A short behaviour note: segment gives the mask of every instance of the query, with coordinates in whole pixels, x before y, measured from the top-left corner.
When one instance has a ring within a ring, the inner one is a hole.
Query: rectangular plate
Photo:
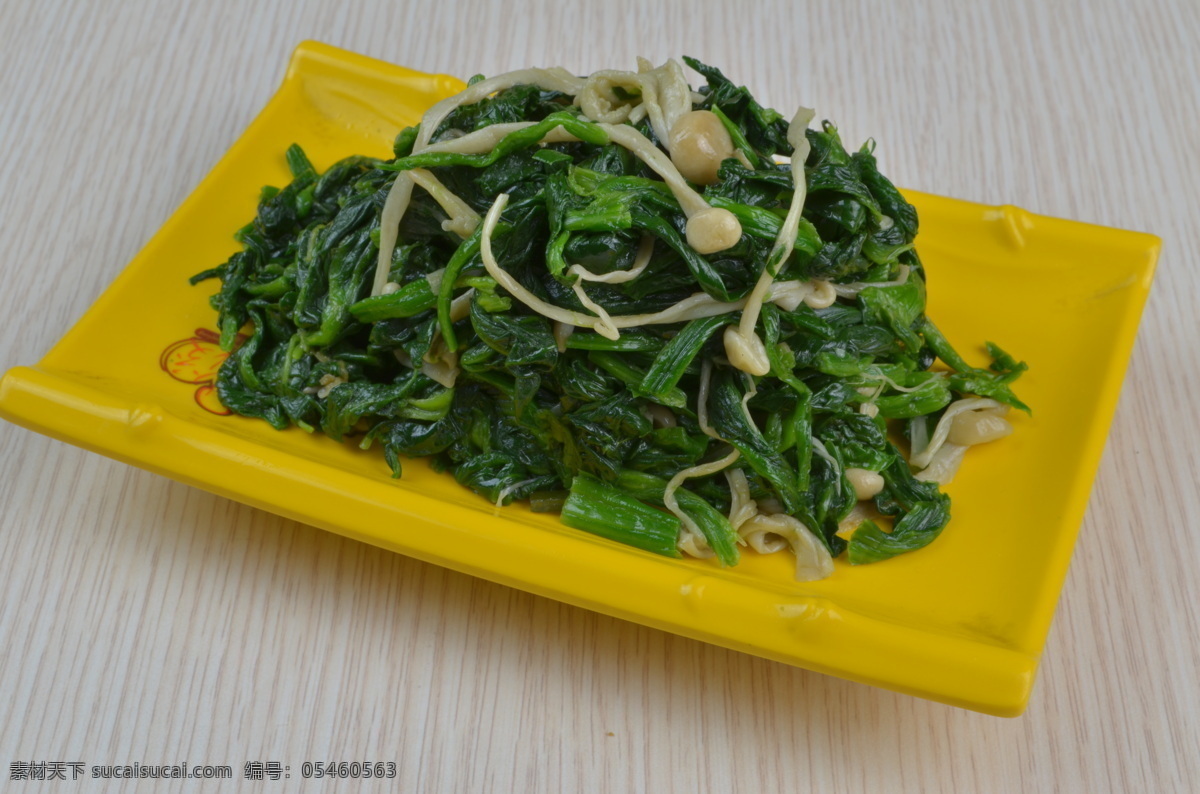
[[[1023,712],[1094,479],[1160,246],[1156,237],[908,192],[921,215],[920,250],[930,277],[930,316],[978,364],[983,340],[994,340],[1031,365],[1018,390],[1035,413],[1016,415],[1014,436],[973,450],[952,486],[953,521],[931,547],[881,564],[852,568],[839,559],[834,576],[822,582],[795,583],[786,556],[744,555],[742,565],[725,571],[710,561],[666,559],[565,527],[553,516],[531,514],[523,505],[499,509],[418,461],[406,464],[404,479],[392,481],[381,455],[294,430],[279,433],[262,421],[221,415],[211,384],[223,355],[213,342],[212,282],[189,287],[187,277],[223,261],[238,248],[231,234],[254,216],[260,186],[287,184],[284,149],[295,140],[321,170],[350,153],[388,157],[393,136],[435,101],[462,88],[455,78],[422,74],[312,42],[295,51],[281,88],[230,151],[81,320],[34,368],[13,368],[0,383],[0,415],[26,427],[248,504],[446,567],[646,625],[809,669],[997,715]]]

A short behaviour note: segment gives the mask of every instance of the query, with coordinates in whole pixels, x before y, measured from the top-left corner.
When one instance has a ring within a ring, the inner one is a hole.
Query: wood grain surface
[[[1193,0],[1134,4],[1026,1],[1013,3],[602,3],[378,2],[32,3],[0,1],[0,369],[35,362],[67,330],[197,183],[272,94],[294,44],[312,38],[420,69],[468,76],[532,64],[562,64],[579,73],[687,52],[720,66],[774,107],[814,106],[853,142],[874,135],[884,171],[905,187],[1159,234],[1164,253],[1029,711],[1015,721],[992,718],[787,667],[587,612],[381,551],[200,492],[6,424],[0,435],[0,790],[317,790],[298,779],[304,760],[394,760],[399,777],[379,790],[425,792],[726,791],[1163,792],[1200,790],[1200,427],[1193,404],[1200,387],[1200,204],[1195,183],[1200,170],[1200,5]],[[236,780],[179,785],[10,782],[11,762],[230,764]],[[243,782],[247,760],[289,765],[290,781]]]

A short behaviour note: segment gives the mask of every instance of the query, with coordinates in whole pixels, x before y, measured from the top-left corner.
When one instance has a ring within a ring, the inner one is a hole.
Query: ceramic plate
[[[929,275],[930,314],[962,352],[982,366],[982,341],[992,339],[1031,365],[1018,390],[1034,416],[1017,415],[1012,437],[972,450],[952,486],[953,521],[934,545],[884,563],[852,568],[839,559],[834,576],[816,583],[794,583],[789,557],[745,554],[739,567],[723,570],[710,561],[666,559],[577,531],[519,506],[499,509],[418,461],[406,464],[404,479],[392,480],[381,455],[296,430],[278,433],[264,422],[225,415],[211,385],[223,355],[214,342],[215,315],[207,302],[216,282],[188,286],[188,276],[223,261],[238,248],[231,234],[254,215],[259,187],[289,181],[283,154],[292,141],[300,143],[320,170],[352,152],[389,157],[392,138],[433,102],[462,88],[455,78],[422,74],[319,44],[306,42],[295,51],[280,90],[217,166],[72,330],[35,367],[11,369],[0,384],[0,415],[29,428],[248,504],[430,562],[603,613],[785,663],[997,715],[1017,715],[1024,709],[1099,462],[1160,245],[1156,237],[909,192],[922,220],[918,244]]]

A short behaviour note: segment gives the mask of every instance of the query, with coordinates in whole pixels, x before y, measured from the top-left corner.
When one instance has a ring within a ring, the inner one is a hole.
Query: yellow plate
[[[1019,414],[1013,437],[971,451],[952,487],[953,521],[931,547],[881,564],[852,568],[841,561],[828,581],[793,583],[788,559],[747,554],[739,567],[724,571],[711,562],[663,558],[564,527],[553,516],[535,515],[520,506],[498,509],[420,462],[407,463],[403,480],[392,480],[380,455],[297,430],[278,432],[262,421],[222,415],[211,383],[223,355],[213,342],[212,282],[189,287],[187,277],[223,261],[238,248],[231,234],[254,215],[260,186],[288,182],[283,150],[295,140],[321,169],[354,152],[388,157],[393,136],[435,101],[462,88],[455,78],[422,74],[319,44],[298,46],[278,93],[203,182],[80,321],[34,368],[13,368],[0,383],[0,415],[24,426],[242,502],[417,558],[621,618],[793,665],[993,714],[1015,716],[1024,709],[1116,403],[1161,242],[1152,236],[1036,216],[1012,207],[992,207],[908,192],[921,217],[919,247],[929,273],[931,317],[975,361],[985,338],[997,342],[1031,365],[1018,390],[1035,411],[1032,419]]]

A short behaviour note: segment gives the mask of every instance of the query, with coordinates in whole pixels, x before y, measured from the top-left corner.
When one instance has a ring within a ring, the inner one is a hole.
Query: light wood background
[[[1194,0],[1124,5],[1101,2],[893,3],[605,3],[373,2],[35,3],[1,0],[0,16],[0,368],[36,361],[81,314],[202,177],[271,95],[296,42],[311,37],[428,71],[494,73],[527,64],[562,64],[579,73],[687,52],[719,65],[773,106],[809,105],[837,121],[849,142],[875,135],[885,172],[906,187],[1159,234],[1165,250],[1031,705],[1016,721],[987,717],[771,663],[583,611],[414,561],[244,507],[5,424],[0,434],[0,790],[92,790],[89,783],[9,784],[12,760],[231,764],[235,784],[187,783],[183,790],[295,790],[304,760],[392,760],[399,765],[394,791],[463,792],[686,791],[1159,792],[1200,790],[1200,455],[1195,395],[1200,391],[1200,201],[1199,4]],[[256,759],[291,765],[290,782],[242,783],[242,764]]]

